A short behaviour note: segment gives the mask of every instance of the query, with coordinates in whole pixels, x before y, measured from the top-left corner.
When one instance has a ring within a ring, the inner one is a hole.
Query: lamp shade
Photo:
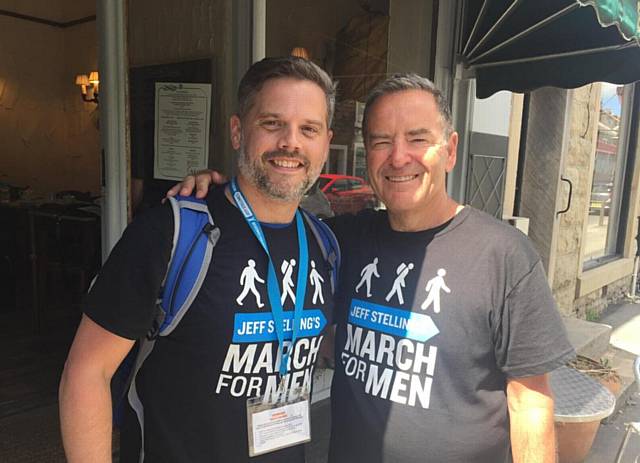
[[[92,71],[89,76],[88,80],[93,84],[95,84],[99,83],[99,75],[98,71]]]
[[[86,76],[88,75],[80,74],[78,75],[76,75],[75,82],[76,85],[89,85],[89,78]]]
[[[297,57],[309,60],[310,58],[309,52],[303,47],[296,47],[291,50],[291,56]]]

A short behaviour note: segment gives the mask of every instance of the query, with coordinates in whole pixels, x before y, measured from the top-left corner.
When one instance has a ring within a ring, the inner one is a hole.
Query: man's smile
[[[419,174],[410,174],[412,175],[394,176],[385,176],[385,180],[395,183],[402,183],[411,181],[417,178],[418,178]]]
[[[304,163],[299,160],[295,159],[271,159],[267,161],[276,167],[280,168],[291,169],[296,169],[304,167]]]
[[[304,154],[296,152],[288,152],[273,151],[263,154],[263,162],[267,163],[277,171],[287,173],[300,172],[298,171],[308,169],[310,162]]]

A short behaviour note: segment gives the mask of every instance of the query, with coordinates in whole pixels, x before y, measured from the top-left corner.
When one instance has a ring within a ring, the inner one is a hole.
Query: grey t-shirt
[[[385,212],[367,212],[337,221],[334,225],[343,250],[339,299],[336,303],[336,372],[332,388],[333,416],[330,462],[398,462],[497,463],[507,461],[509,454],[509,424],[505,390],[507,378],[538,375],[552,370],[565,363],[574,355],[549,288],[539,257],[526,237],[517,230],[467,206],[449,223],[436,229],[413,233],[396,232],[391,229]]]

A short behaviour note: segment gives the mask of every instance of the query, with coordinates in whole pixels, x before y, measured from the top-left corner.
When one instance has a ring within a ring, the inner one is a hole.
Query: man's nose
[[[295,152],[300,151],[301,147],[300,144],[300,140],[297,128],[293,126],[287,126],[282,129],[280,138],[278,142],[278,149],[282,151],[289,152]]]
[[[407,147],[405,143],[401,141],[395,141],[392,145],[391,151],[389,155],[389,163],[392,167],[396,168],[400,168],[408,164],[411,160]]]

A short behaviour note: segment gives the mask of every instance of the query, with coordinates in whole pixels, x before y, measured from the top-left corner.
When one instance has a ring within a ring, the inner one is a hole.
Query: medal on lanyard
[[[299,264],[296,287],[292,333],[290,346],[285,354],[284,347],[285,336],[284,327],[285,316],[275,269],[262,228],[249,204],[238,186],[236,177],[229,183],[233,199],[253,233],[263,248],[268,258],[267,287],[270,304],[281,354],[281,359],[279,371],[280,382],[275,400],[269,397],[255,397],[247,400],[248,449],[250,458],[259,455],[311,441],[309,398],[309,391],[298,388],[285,392],[285,378],[288,373],[290,353],[294,350],[303,313],[308,270],[308,249],[304,222],[298,209],[295,215],[299,247],[298,260]]]

